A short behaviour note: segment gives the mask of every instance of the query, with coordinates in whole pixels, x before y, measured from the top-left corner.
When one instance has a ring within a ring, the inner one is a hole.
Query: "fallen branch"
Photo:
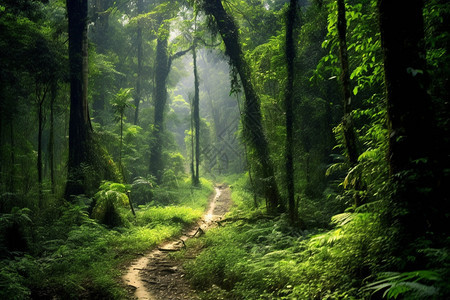
[[[158,248],[159,251],[168,252],[176,252],[181,250],[181,248],[172,248],[174,249],[166,248]]]
[[[252,218],[238,217],[234,217],[216,221],[216,222],[219,226],[223,226],[222,222],[223,223],[234,222],[241,221],[245,221],[248,223],[254,223],[260,220],[264,220],[263,219],[267,220],[271,220],[275,218],[274,216],[266,215],[260,215]]]

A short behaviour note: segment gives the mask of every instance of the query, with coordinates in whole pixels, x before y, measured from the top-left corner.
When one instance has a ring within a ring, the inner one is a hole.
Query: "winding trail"
[[[198,299],[193,291],[184,277],[185,274],[181,263],[170,258],[167,254],[179,250],[185,246],[185,241],[201,234],[210,228],[216,225],[216,221],[221,219],[231,206],[230,189],[224,185],[215,185],[215,194],[201,219],[193,226],[188,227],[178,239],[169,241],[162,244],[142,257],[132,262],[126,273],[122,278],[127,287],[130,292],[130,299],[152,300],[163,299]]]

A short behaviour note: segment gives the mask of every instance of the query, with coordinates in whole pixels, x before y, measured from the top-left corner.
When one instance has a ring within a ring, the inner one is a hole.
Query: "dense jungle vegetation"
[[[187,249],[202,249],[196,258],[184,264],[189,281],[203,299],[450,299],[450,191],[450,84],[450,2],[446,0],[179,0],[0,0],[0,299],[123,299],[129,296],[120,280],[121,271],[132,259],[178,233],[201,216],[216,183],[227,183],[232,191],[233,207],[220,226],[187,243]]]

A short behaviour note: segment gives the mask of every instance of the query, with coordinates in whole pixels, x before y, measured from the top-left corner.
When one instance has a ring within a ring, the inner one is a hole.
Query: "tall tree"
[[[230,63],[239,75],[241,83],[243,87],[245,96],[243,119],[243,127],[245,140],[256,154],[257,159],[261,165],[261,174],[264,180],[263,189],[267,204],[267,210],[271,213],[275,213],[282,205],[277,184],[275,180],[274,171],[269,152],[268,143],[263,128],[259,97],[255,91],[252,83],[250,69],[243,56],[241,45],[239,41],[239,31],[235,22],[232,18],[225,10],[220,0],[204,1],[202,3],[202,8],[206,14],[213,16],[219,32],[225,44],[226,49],[226,53],[230,60]]]
[[[296,8],[297,0],[291,0],[287,12],[286,27],[285,53],[287,72],[287,83],[285,93],[286,133],[286,147],[285,151],[286,167],[286,182],[288,195],[289,215],[292,223],[297,222],[298,212],[294,196],[294,175],[293,152],[293,125],[294,121],[293,106],[294,72],[294,63],[296,54],[295,51],[293,30],[296,18]]]
[[[162,156],[162,150],[164,118],[164,111],[167,98],[167,89],[166,84],[168,75],[170,71],[168,49],[168,31],[169,33],[168,25],[163,24],[162,18],[158,24],[161,24],[159,33],[158,34],[156,49],[155,72],[154,106],[154,143],[151,150],[150,161],[150,171],[152,175],[156,177],[158,182],[161,180],[163,167]]]
[[[67,7],[69,40],[70,88],[70,109],[69,134],[68,179],[65,192],[66,198],[72,195],[76,195],[85,193],[85,189],[82,182],[84,178],[81,170],[82,164],[88,162],[88,146],[91,136],[91,131],[88,113],[87,97],[87,69],[87,44],[87,0],[66,0]]]
[[[345,5],[345,0],[337,0],[337,24],[339,43],[339,53],[341,68],[341,80],[343,95],[343,106],[344,114],[342,122],[344,141],[350,166],[353,169],[358,163],[359,151],[357,145],[357,138],[355,132],[352,114],[353,109],[350,82],[350,76],[348,55],[347,42],[347,25]],[[356,191],[354,195],[355,204],[357,207],[360,203],[360,197],[358,193],[360,182],[361,181],[356,174],[355,187],[354,187]]]
[[[134,99],[135,112],[134,119],[134,125],[138,125],[139,111],[139,107],[141,99],[142,72],[143,60],[143,49],[142,42],[143,44],[142,31],[142,26],[140,21],[138,21],[137,28],[137,70],[136,87]],[[137,0],[137,13],[138,15],[143,13],[143,0]]]
[[[197,67],[197,41],[194,37],[192,53],[193,57],[194,81],[194,88],[193,111],[193,118],[195,133],[195,171],[193,183],[194,185],[198,185],[200,181],[199,180],[199,175],[200,153],[200,123],[199,102],[200,98],[199,93],[199,79]]]
[[[35,79],[35,101],[37,105],[38,111],[38,143],[37,160],[38,182],[39,206],[43,205],[42,204],[43,196],[42,192],[43,186],[43,174],[42,153],[43,155],[42,146],[42,137],[44,122],[44,104],[50,85],[45,83],[38,82],[38,79]]]
[[[164,163],[162,158],[163,144],[164,118],[167,99],[167,79],[169,75],[172,63],[172,61],[184,55],[192,49],[192,46],[188,49],[180,51],[172,55],[169,55],[168,50],[168,42],[170,30],[170,21],[165,20],[163,16],[159,16],[158,27],[156,53],[154,100],[154,140],[151,148],[150,161],[150,173],[155,176],[158,182],[161,182],[162,177],[162,173],[164,169]]]
[[[388,119],[389,139],[389,151],[388,155],[391,181],[394,185],[391,204],[394,219],[401,227],[399,242],[405,241],[414,243],[414,239],[429,231],[442,232],[448,227],[448,219],[445,208],[448,203],[448,193],[443,193],[445,183],[444,171],[446,159],[439,158],[437,147],[443,140],[443,136],[438,135],[432,110],[433,104],[427,90],[429,83],[426,68],[426,56],[423,42],[424,38],[424,32],[423,11],[424,1],[420,0],[401,1],[401,3],[383,0],[378,0],[379,20],[383,52]],[[410,244],[404,242],[402,248]]]
[[[54,113],[55,107],[55,103],[57,96],[57,82],[54,80],[51,85],[50,92],[50,118],[49,139],[48,150],[49,156],[50,178],[51,186],[51,190],[52,194],[55,194],[56,187],[55,178],[55,173],[54,150],[54,144],[55,120]]]

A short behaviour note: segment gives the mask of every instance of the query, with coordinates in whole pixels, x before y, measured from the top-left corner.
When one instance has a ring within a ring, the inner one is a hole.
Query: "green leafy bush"
[[[129,207],[129,200],[127,194],[127,187],[123,184],[108,182],[104,182],[100,187],[100,191],[95,194],[94,200],[95,204],[92,213],[92,217],[99,221],[101,223],[111,227],[122,226],[128,223],[125,217],[125,208]]]
[[[148,179],[141,177],[137,177],[133,182],[131,186],[131,190],[130,197],[134,205],[143,205],[151,202],[153,198],[153,193],[155,185],[156,186],[155,182],[152,178]]]

